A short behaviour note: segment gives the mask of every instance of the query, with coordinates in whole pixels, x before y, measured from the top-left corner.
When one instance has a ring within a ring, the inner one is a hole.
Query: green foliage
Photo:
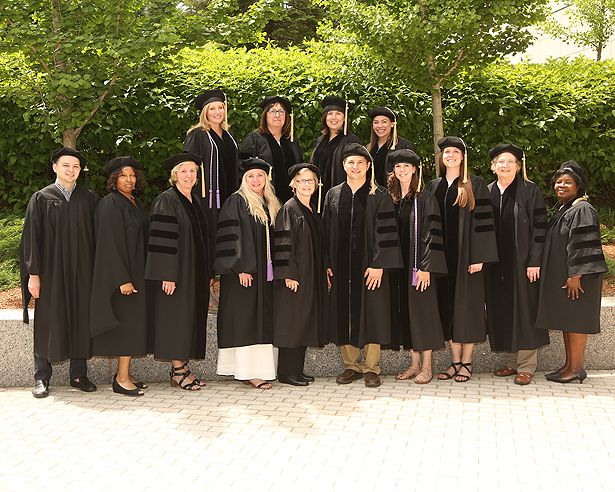
[[[151,65],[148,76],[120,92],[112,93],[91,124],[84,129],[78,145],[89,159],[90,185],[101,195],[104,188],[103,163],[113,156],[132,154],[144,163],[148,183],[144,198],[147,203],[166,186],[167,173],[161,164],[165,158],[181,149],[187,130],[198,118],[192,103],[193,97],[208,88],[221,87],[229,94],[229,119],[236,138],[241,140],[258,125],[260,113],[259,103],[263,96],[278,93],[288,96],[294,104],[296,135],[308,160],[314,142],[320,132],[320,100],[326,94],[341,94],[356,102],[351,115],[351,127],[365,143],[369,140],[370,122],[366,112],[373,106],[385,104],[399,113],[399,134],[415,142],[425,164],[433,159],[430,94],[416,90],[415,81],[388,70],[384,64],[369,57],[369,52],[353,45],[320,44],[313,42],[305,49],[292,48],[288,50],[270,48],[221,50],[212,46],[196,50],[185,49],[162,63]],[[615,62],[554,61],[544,65],[522,65],[494,64],[485,69],[462,72],[443,96],[447,133],[463,136],[471,146],[470,167],[491,181],[487,150],[500,141],[516,142],[527,150],[530,177],[549,192],[547,178],[561,162],[574,158],[589,171],[591,202],[609,202],[615,194],[615,163],[608,157],[615,154]],[[32,193],[50,182],[47,163],[51,150],[58,145],[41,112],[36,119],[28,116],[39,95],[28,90],[40,76],[17,54],[0,58],[0,117],[3,123],[0,145],[0,203],[9,208],[22,209]],[[433,166],[426,166],[426,179],[434,175]]]
[[[18,259],[19,243],[24,219],[14,214],[3,214],[0,218],[0,291],[15,287],[19,285],[19,272]]]
[[[543,25],[546,31],[568,43],[591,48],[596,52],[596,60],[601,60],[602,51],[611,37],[615,34],[615,0],[569,0],[567,8],[564,13],[568,21],[565,26],[554,20],[550,20]]]
[[[614,279],[615,277],[615,259],[605,255],[606,263],[607,263],[608,271],[604,276],[605,279]]]
[[[544,17],[545,0],[510,0],[494,2],[486,2],[479,0],[423,0],[410,2],[406,0],[387,0],[379,3],[368,0],[336,0],[330,2],[332,10],[341,18],[338,31],[343,38],[353,37],[363,44],[372,47],[375,53],[392,67],[398,67],[406,76],[410,75],[425,90],[441,87],[462,68],[483,66],[506,55],[523,51],[531,42],[532,36],[528,28]]]

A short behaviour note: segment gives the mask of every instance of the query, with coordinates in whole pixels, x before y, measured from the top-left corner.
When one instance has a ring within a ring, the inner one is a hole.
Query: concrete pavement
[[[412,490],[453,492],[538,490],[545,491],[615,491],[615,371],[592,371],[583,385],[548,383],[539,373],[534,384],[524,387],[514,385],[512,380],[479,373],[468,383],[434,381],[423,386],[386,377],[380,389],[366,389],[361,380],[346,386],[338,386],[333,378],[320,378],[307,389],[275,384],[273,390],[256,390],[235,381],[212,381],[202,391],[191,393],[160,383],[152,384],[143,397],[137,399],[113,394],[109,385],[100,385],[98,392],[87,394],[69,387],[52,386],[50,398],[35,400],[29,388],[0,388],[0,491],[205,490],[253,491]]]

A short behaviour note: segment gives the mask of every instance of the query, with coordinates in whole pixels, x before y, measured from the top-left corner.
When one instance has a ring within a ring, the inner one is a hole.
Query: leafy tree
[[[335,32],[338,39],[355,40],[370,47],[375,57],[383,62],[383,69],[401,74],[416,84],[421,89],[430,91],[432,100],[434,149],[437,156],[438,150],[435,144],[444,133],[442,109],[442,90],[461,70],[481,67],[508,54],[518,53],[526,49],[533,38],[528,28],[544,18],[544,6],[547,0],[495,0],[491,2],[476,0],[385,0],[375,3],[368,0],[336,0],[331,2],[331,9],[339,14],[339,28],[327,32]],[[383,71],[383,77],[389,77],[388,71]]]
[[[318,4],[318,0],[288,0],[284,2],[284,9],[280,20],[272,20],[267,24],[266,29],[268,39],[283,47],[302,44],[304,40],[312,39],[316,37],[318,24],[326,17],[327,11],[323,6]]]
[[[178,5],[177,0],[22,0],[0,3],[0,52],[21,52],[30,68],[41,75],[31,89],[35,95],[24,117],[41,121],[41,126],[49,128],[56,137],[61,135],[64,146],[74,147],[84,128],[91,123],[101,108],[114,92],[119,93],[138,81],[151,75],[153,66],[176,53],[189,42],[202,45],[211,39],[224,42],[239,38],[243,41],[262,37],[262,27],[279,2],[278,0],[260,0],[243,15],[228,17],[239,12],[237,3],[218,0],[203,2],[189,1]]]
[[[593,49],[596,53],[596,60],[600,61],[602,57],[602,51],[611,37],[615,34],[615,0],[569,0],[569,6],[564,11],[569,25],[564,25],[554,20],[547,21],[544,25],[548,33],[568,43]]]

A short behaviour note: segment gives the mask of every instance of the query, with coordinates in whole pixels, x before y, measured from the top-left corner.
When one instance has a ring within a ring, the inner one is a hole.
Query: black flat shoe
[[[306,375],[305,373],[300,373],[297,377],[297,379],[307,381],[305,382],[311,383],[315,381],[315,379],[314,377],[310,375]]]
[[[97,388],[95,384],[89,380],[87,376],[79,377],[79,380],[70,380],[70,386],[78,389],[85,392],[93,392],[97,390]]]
[[[566,384],[578,380],[581,385],[587,377],[587,373],[585,369],[581,369],[578,373],[569,378],[563,379],[558,375],[550,378],[546,378],[550,381]]]
[[[145,383],[141,381],[136,381],[132,383],[139,389],[144,389],[148,388],[148,385]]]
[[[294,377],[279,376],[278,379],[279,383],[287,384],[295,386],[307,386],[310,384],[305,380],[301,379],[300,380],[298,376]]]
[[[46,398],[49,394],[49,380],[36,380],[35,385],[32,391],[32,395],[36,398]]]
[[[128,396],[143,396],[144,392],[138,386],[134,389],[127,389],[121,386],[117,381],[116,376],[115,376],[112,384],[112,388],[114,393],[122,394]]]

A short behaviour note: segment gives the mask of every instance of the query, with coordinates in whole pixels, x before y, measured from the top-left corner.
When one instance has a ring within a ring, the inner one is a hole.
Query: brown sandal
[[[407,380],[417,376],[421,371],[419,367],[410,366],[404,371],[398,374],[395,379],[398,380]]]
[[[418,375],[414,378],[414,382],[417,384],[427,384],[432,381],[433,376],[431,371],[426,369],[422,369]]]

